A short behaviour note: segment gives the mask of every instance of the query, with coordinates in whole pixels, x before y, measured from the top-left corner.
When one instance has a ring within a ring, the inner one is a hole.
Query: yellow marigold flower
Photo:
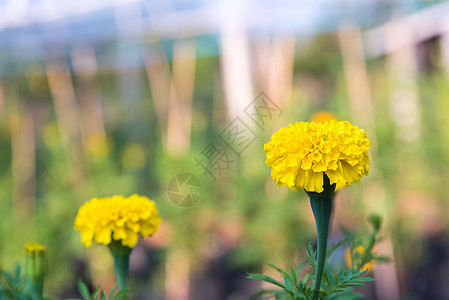
[[[137,243],[139,232],[143,237],[152,235],[156,232],[161,221],[155,202],[148,199],[147,197],[135,194],[129,197],[120,196],[118,195],[106,198],[94,198],[80,207],[75,220],[75,229],[80,231],[81,235],[82,243],[87,247],[91,246],[93,240],[101,244],[109,245],[112,239],[119,241],[120,239],[122,245],[132,248]]]
[[[266,154],[266,165],[272,168],[271,177],[280,186],[286,186],[294,189],[303,188],[307,191],[321,193],[323,189],[323,173],[327,175],[331,185],[336,183],[336,189],[350,185],[369,173],[369,159],[367,151],[370,147],[370,143],[364,130],[352,125],[347,121],[328,120],[323,122],[297,122],[281,129],[274,133],[270,141],[263,147]]]

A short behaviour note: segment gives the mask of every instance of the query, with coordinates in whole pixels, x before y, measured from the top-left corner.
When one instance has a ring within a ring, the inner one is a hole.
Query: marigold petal
[[[320,193],[324,190],[323,185],[323,173],[321,172],[317,173],[315,172],[309,171],[308,180],[308,184],[306,188],[307,191]]]

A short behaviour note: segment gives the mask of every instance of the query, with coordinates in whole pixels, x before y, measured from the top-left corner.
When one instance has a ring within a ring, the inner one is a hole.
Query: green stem
[[[114,258],[114,266],[118,285],[120,290],[126,289],[126,284],[128,276],[129,264],[129,258],[132,248],[130,248],[121,244],[121,241],[117,241],[113,240],[108,246]]]
[[[126,289],[126,284],[128,276],[129,264],[129,256],[116,256],[118,257],[114,257],[114,264],[116,275],[117,280],[119,288],[119,290],[123,290]]]
[[[43,298],[43,280],[31,281],[33,280],[28,280],[28,284],[31,294],[31,298],[34,300],[42,300]]]
[[[317,234],[317,264],[315,272],[314,287],[312,298],[312,300],[318,300],[322,277],[323,275],[326,257],[327,243],[329,231],[330,218],[332,213],[335,184],[330,185],[329,178],[323,173],[324,180],[323,181],[323,185],[324,191],[320,193],[306,191],[310,199],[311,206],[315,219]]]

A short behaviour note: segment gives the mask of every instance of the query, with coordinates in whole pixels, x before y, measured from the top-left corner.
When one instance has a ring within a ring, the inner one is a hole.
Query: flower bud
[[[30,280],[35,282],[43,280],[47,270],[46,247],[39,243],[27,243],[24,247],[25,273]]]

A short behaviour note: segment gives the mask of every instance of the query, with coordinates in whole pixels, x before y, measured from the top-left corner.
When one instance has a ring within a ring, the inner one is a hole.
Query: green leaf
[[[373,282],[376,280],[370,277],[357,277],[359,278],[354,278],[353,277],[352,282]]]
[[[292,284],[295,285],[296,285],[296,284],[298,280],[297,281],[297,276],[294,269],[292,268],[290,268],[290,272],[292,280]]]
[[[85,300],[90,300],[90,295],[87,287],[85,283],[80,279],[78,281],[78,290],[83,298]]]
[[[295,272],[298,278],[300,275],[300,273],[306,265],[307,263],[307,261],[302,262],[296,269]]]
[[[113,297],[117,290],[117,285],[115,284],[112,288],[110,292],[109,297],[110,300],[115,299],[114,297],[113,299]]]
[[[373,255],[373,259],[378,262],[391,262],[391,258],[390,258],[386,256],[379,256]]]
[[[101,294],[100,300],[106,300],[106,296],[103,290],[102,289]]]
[[[289,274],[285,271],[278,267],[272,264],[268,263],[268,265],[276,270],[281,273],[285,284],[290,287],[290,291],[291,290],[291,286],[295,284],[297,282],[292,280],[294,279],[290,277],[290,274]]]
[[[328,282],[328,283],[330,287],[331,288],[335,287],[335,281],[334,276],[327,267],[325,270],[325,277]]]
[[[120,291],[115,295],[114,300],[127,299],[127,295],[129,291],[129,289],[125,289]]]
[[[285,288],[285,286],[281,283],[277,281],[271,277],[263,274],[250,274],[246,277],[250,279],[255,279],[265,281],[272,284],[276,285],[282,288]]]
[[[101,286],[98,286],[94,291],[91,298],[94,299],[96,299],[98,295],[98,294],[101,290]]]

